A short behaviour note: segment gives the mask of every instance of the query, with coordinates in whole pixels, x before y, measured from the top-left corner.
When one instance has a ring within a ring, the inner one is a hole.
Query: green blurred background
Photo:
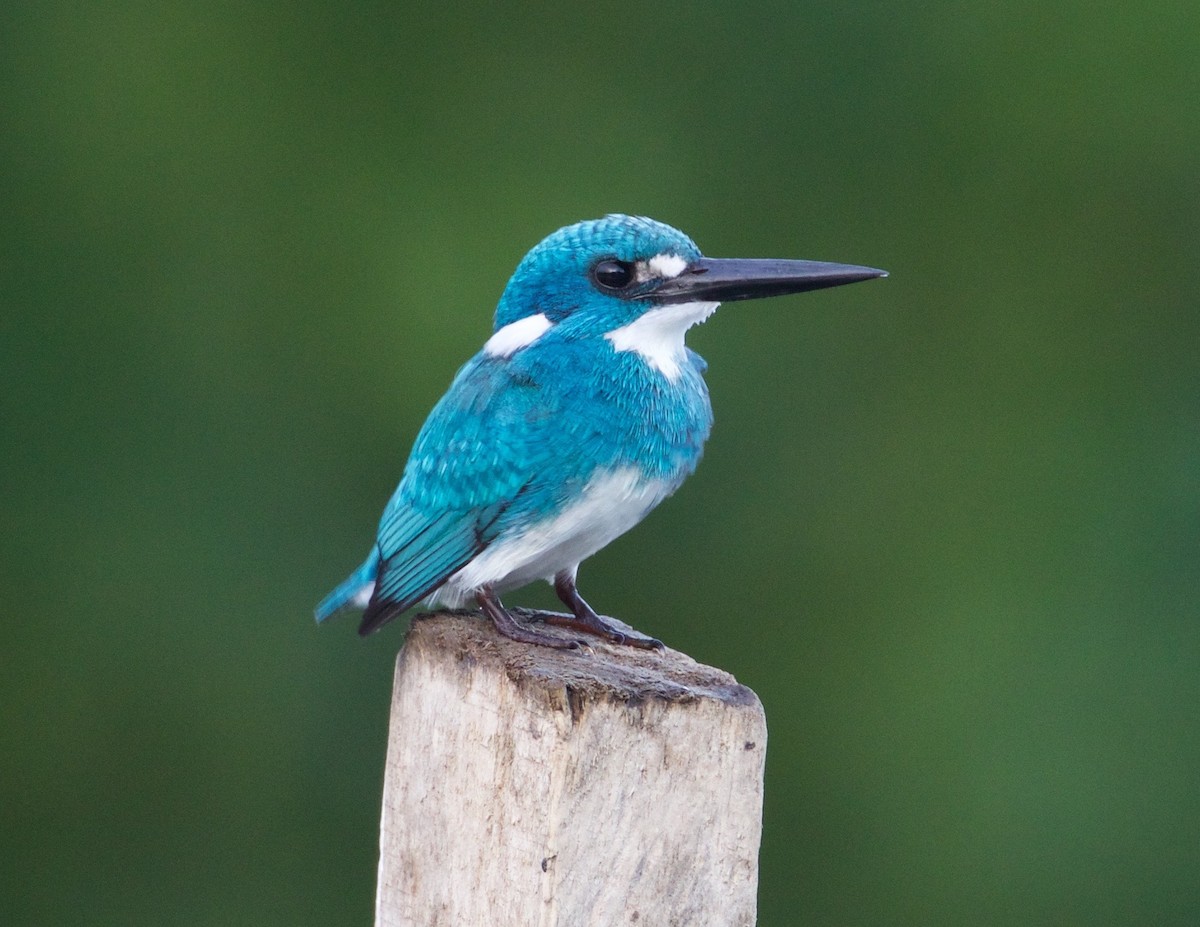
[[[614,211],[643,213],[684,228],[712,256],[800,256],[885,266],[890,280],[789,299],[728,306],[689,340],[708,359],[717,425],[699,474],[645,524],[586,564],[582,587],[598,606],[739,677],[763,697],[771,729],[760,895],[761,925],[1200,924],[1200,315],[1200,9],[1193,0],[1152,4],[922,3],[497,6],[303,3],[6,3],[0,15],[0,580],[6,608],[0,681],[0,917],[4,924],[362,924],[370,922],[390,674],[402,627],[359,641],[350,622],[315,628],[312,604],[361,559],[425,413],[488,333],[494,301],[523,252],[561,224]],[[508,599],[548,605],[543,588]]]

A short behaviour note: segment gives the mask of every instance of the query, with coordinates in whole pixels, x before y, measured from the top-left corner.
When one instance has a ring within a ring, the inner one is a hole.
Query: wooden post
[[[697,663],[678,651],[643,651],[601,643],[576,651],[559,651],[509,642],[478,617],[442,613],[417,619],[397,660],[384,787],[376,927],[517,927],[607,927],[636,924],[646,927],[751,927],[755,920],[766,732],[764,712],[756,695],[728,674]]]

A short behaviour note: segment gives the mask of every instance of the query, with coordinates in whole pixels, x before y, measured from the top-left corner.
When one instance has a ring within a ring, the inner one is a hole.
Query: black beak
[[[666,305],[697,301],[718,302],[760,298],[797,293],[847,284],[887,276],[886,271],[862,266],[799,260],[701,258],[692,262],[676,277],[667,279],[643,297]]]

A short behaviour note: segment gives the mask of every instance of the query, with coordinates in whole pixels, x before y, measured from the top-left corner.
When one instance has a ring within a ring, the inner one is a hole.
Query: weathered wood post
[[[397,660],[384,787],[376,927],[482,927],[486,925],[698,927],[749,927],[755,923],[766,727],[758,697],[727,673],[702,665],[677,651],[649,652],[597,642],[592,648],[566,652],[512,643],[478,618],[441,614],[417,619]]]

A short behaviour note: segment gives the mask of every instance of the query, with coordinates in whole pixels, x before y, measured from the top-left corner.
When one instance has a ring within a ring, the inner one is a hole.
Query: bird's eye
[[[632,265],[626,262],[611,259],[598,262],[592,270],[592,277],[596,284],[603,290],[620,290],[629,285],[634,279],[634,270]]]

